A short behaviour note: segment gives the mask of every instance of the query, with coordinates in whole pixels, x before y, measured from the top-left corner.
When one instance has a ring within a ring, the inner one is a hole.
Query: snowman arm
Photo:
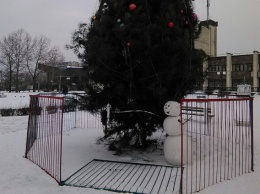
[[[188,119],[183,122],[183,125],[189,121],[191,120],[191,115]],[[180,122],[180,121],[179,120],[179,122]]]

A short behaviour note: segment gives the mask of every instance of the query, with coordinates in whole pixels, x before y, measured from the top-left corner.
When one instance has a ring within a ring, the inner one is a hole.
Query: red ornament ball
[[[129,10],[133,11],[138,7],[133,3],[129,5]]]
[[[172,22],[168,22],[168,26],[169,28],[173,28],[174,27],[174,23]]]
[[[185,12],[182,10],[180,10],[180,13],[183,14]]]
[[[198,17],[196,13],[193,13],[193,19],[194,21],[198,20]]]
[[[127,42],[127,46],[130,47],[131,45],[131,43],[129,42]]]

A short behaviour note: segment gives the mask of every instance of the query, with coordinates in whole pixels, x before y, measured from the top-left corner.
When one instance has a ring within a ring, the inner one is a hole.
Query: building
[[[201,28],[201,32],[200,36],[195,42],[195,47],[198,48],[202,49],[208,56],[217,56],[217,30],[218,22],[212,21],[214,20],[210,20],[206,21],[201,21],[200,24]]]
[[[252,91],[256,92],[260,91],[259,84],[260,73],[259,68],[259,51],[254,51],[250,54],[242,54],[238,55],[227,53],[226,56],[217,56],[217,29],[218,23],[211,20],[207,21],[202,21],[200,24],[202,28],[201,36],[199,38],[195,43],[195,47],[204,50],[208,57],[204,62],[203,66],[203,70],[206,76],[204,82],[200,84],[198,89],[208,90],[211,91],[217,89],[221,89],[229,91],[236,91],[239,84],[247,84],[251,85]]]
[[[200,22],[201,28],[201,35],[195,42],[195,47],[203,50],[209,57],[204,61],[203,68],[204,73],[206,76],[203,83],[198,83],[196,89],[212,91],[218,89],[230,91],[237,91],[237,85],[243,84],[247,84],[251,85],[252,91],[258,92],[260,91],[259,82],[260,75],[259,66],[259,51],[254,51],[250,54],[236,55],[227,52],[226,56],[217,56],[217,32],[218,22],[211,20]],[[41,64],[38,68],[47,73],[47,79],[46,83],[49,83],[43,87],[49,90],[56,90],[61,91],[64,86],[68,86],[70,90],[80,90],[84,89],[83,83],[86,81],[86,75],[81,64],[77,62],[67,62],[58,65],[46,64]]]
[[[212,90],[217,89],[223,89],[228,91],[232,90],[237,91],[237,85],[244,84],[248,84],[252,86],[252,91],[256,92],[259,91],[259,79],[260,75],[259,68],[259,52],[254,50],[252,54],[238,55],[232,55],[231,53],[227,53],[226,56],[210,57],[204,63],[204,68],[206,71],[206,79],[204,80],[203,87],[204,90],[208,89]]]
[[[45,72],[46,74],[46,79],[45,84],[40,87],[46,91],[50,91],[54,90],[61,91],[66,86],[70,90],[84,90],[84,85],[86,78],[86,74],[83,70],[83,65],[77,62],[64,62],[55,65],[51,64],[39,64],[39,69]]]

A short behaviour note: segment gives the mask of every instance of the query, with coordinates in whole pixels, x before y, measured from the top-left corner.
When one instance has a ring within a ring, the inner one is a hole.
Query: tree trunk
[[[12,92],[12,71],[10,71],[9,76],[10,76],[9,79],[9,84],[8,88],[9,92]]]
[[[36,90],[36,76],[33,76],[33,84],[32,82],[33,86],[33,92],[37,91]]]
[[[10,68],[9,75],[9,84],[8,88],[9,92],[12,92],[12,72]]]
[[[15,92],[18,92],[19,90],[19,69],[17,69],[15,80],[16,84],[15,82]]]

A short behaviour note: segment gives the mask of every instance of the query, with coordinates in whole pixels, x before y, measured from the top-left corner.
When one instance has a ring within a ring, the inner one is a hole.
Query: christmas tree
[[[197,15],[193,12],[192,0],[101,0],[99,8],[93,17],[89,25],[80,25],[79,29],[73,36],[74,44],[71,48],[75,50],[80,58],[86,63],[86,70],[88,81],[86,84],[88,95],[86,102],[87,109],[93,112],[103,110],[103,114],[102,121],[105,127],[105,137],[114,137],[114,143],[118,143],[121,146],[146,146],[148,142],[147,137],[151,135],[153,131],[161,127],[165,116],[163,111],[163,107],[166,102],[170,100],[177,101],[184,96],[186,91],[192,88],[202,77],[202,65],[204,54],[201,50],[194,49],[194,41],[200,34]],[[105,108],[109,105],[111,108],[108,113]],[[78,48],[83,48],[84,52],[80,53]]]

